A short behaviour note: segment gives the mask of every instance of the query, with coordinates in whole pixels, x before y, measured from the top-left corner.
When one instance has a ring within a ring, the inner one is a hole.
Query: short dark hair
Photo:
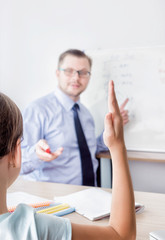
[[[0,158],[1,158],[10,153],[12,153],[14,155],[17,143],[17,140],[22,137],[23,131],[23,122],[21,113],[18,107],[17,106],[9,97],[2,93],[0,93]]]
[[[58,68],[60,68],[60,64],[61,65],[63,61],[66,56],[71,55],[77,57],[81,58],[79,57],[86,58],[88,61],[91,69],[92,65],[92,59],[82,51],[81,51],[77,49],[68,49],[68,50],[62,53],[59,57],[58,64]]]

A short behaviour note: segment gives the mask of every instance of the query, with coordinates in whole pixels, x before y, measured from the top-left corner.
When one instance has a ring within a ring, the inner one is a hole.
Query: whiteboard
[[[116,93],[119,104],[121,104],[127,96],[129,100],[127,107],[129,111],[129,123],[124,127],[125,139],[127,149],[134,150],[160,152],[165,152],[165,46],[159,46],[161,47],[125,49],[110,49],[87,51],[86,52],[93,60],[92,74],[88,88],[83,94],[81,99],[84,104],[88,107],[94,118],[96,127],[96,133],[97,137],[103,130],[104,126],[104,117],[107,110],[107,92],[109,80],[114,80]]]

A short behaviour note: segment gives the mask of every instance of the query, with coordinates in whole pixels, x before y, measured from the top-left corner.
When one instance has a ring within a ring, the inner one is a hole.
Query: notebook
[[[68,203],[71,207],[75,207],[75,211],[81,215],[82,215],[92,221],[101,219],[110,215],[111,205],[110,203],[112,198],[112,194],[103,190],[99,188],[90,188],[75,193],[60,197],[54,197],[54,202]],[[145,206],[138,203],[135,203],[135,209],[136,213],[139,213],[143,211],[144,207]]]
[[[152,232],[149,234],[150,238],[150,240],[164,240],[165,238],[165,230],[159,230]]]
[[[23,203],[24,203],[31,206],[35,208],[38,207],[40,207],[48,205],[53,201],[45,198],[40,197],[30,194],[29,194],[25,192],[14,192],[12,193],[7,193],[7,205],[8,209],[12,211],[18,204]]]
[[[50,200],[30,194],[29,194],[25,192],[16,192],[12,193],[8,193],[7,196],[7,204],[8,210],[9,212],[13,212],[17,206],[18,204],[23,203],[29,205],[33,207],[37,213],[44,213],[59,216],[63,216],[72,212],[75,211],[75,208],[71,207],[67,204],[66,203],[62,204],[58,202],[55,203],[54,201]]]

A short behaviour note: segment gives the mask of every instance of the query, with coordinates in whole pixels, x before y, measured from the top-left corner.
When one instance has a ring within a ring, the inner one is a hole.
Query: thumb
[[[112,133],[113,129],[113,128],[112,113],[107,113],[109,114],[106,114],[104,123],[105,127],[105,132],[104,130],[105,134],[106,135],[110,135]]]

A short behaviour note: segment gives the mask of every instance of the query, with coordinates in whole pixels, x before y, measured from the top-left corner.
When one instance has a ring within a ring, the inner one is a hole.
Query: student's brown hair
[[[9,97],[2,93],[0,93],[0,158],[1,158],[10,153],[14,154],[17,142],[18,139],[22,137],[23,131],[23,122],[21,113],[18,107],[17,106]]]
[[[62,53],[59,57],[58,63],[58,67],[59,69],[63,61],[66,56],[71,55],[77,57],[82,58],[82,57],[87,59],[89,63],[91,69],[92,65],[92,59],[84,53],[84,52],[77,49],[70,49]]]

